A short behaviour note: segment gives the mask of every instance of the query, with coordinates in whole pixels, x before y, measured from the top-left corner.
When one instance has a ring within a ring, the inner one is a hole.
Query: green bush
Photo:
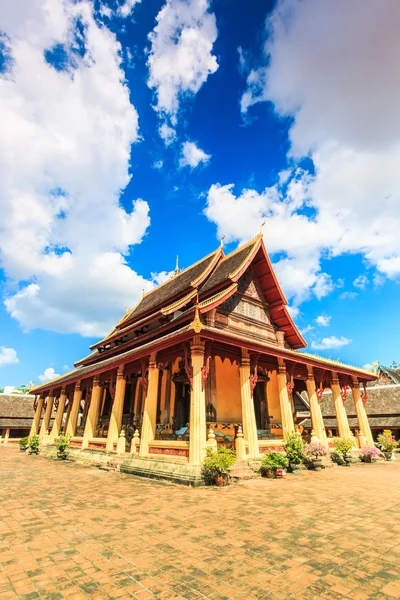
[[[272,450],[265,453],[261,461],[261,470],[265,472],[270,469],[275,472],[279,469],[287,469],[288,465],[288,459],[284,453]]]
[[[202,474],[204,479],[207,484],[211,484],[218,476],[227,477],[229,473],[229,468],[236,462],[236,455],[234,451],[224,446],[218,446],[216,450],[209,448],[207,449],[207,453],[202,466]]]
[[[39,435],[35,434],[29,439],[28,447],[29,445],[29,453],[32,454],[37,454],[39,453],[40,439]]]
[[[62,460],[65,460],[68,456],[69,453],[68,448],[70,443],[71,437],[72,436],[61,434],[60,435],[56,444],[57,450],[57,457]]]
[[[336,453],[337,453],[343,456],[348,452],[352,450],[354,446],[354,442],[352,439],[348,438],[337,438],[333,440],[333,445],[335,449]]]
[[[29,438],[27,437],[23,437],[25,438],[21,438],[19,442],[20,450],[22,451],[26,451],[29,443]]]
[[[391,453],[398,445],[398,443],[392,434],[392,430],[384,430],[384,432],[378,436],[378,440],[377,444],[379,448],[382,452],[386,452]]]
[[[284,440],[284,446],[286,454],[287,459],[290,464],[300,464],[304,461],[305,455],[304,451],[305,449],[305,444],[301,436],[296,435],[295,433],[291,433],[286,436]]]

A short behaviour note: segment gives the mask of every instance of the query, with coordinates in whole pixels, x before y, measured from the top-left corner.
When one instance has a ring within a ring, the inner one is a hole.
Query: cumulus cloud
[[[54,368],[50,367],[49,367],[45,369],[43,374],[38,375],[38,378],[42,384],[56,378],[60,376],[61,375],[56,373]]]
[[[290,272],[297,278],[302,274],[301,287],[282,282],[287,295],[296,294],[298,301],[307,296],[307,288],[316,287],[322,257],[330,258],[346,253],[357,253],[382,274],[393,279],[400,275],[400,238],[397,233],[400,216],[400,185],[398,175],[400,156],[400,126],[398,115],[400,92],[400,38],[398,34],[400,23],[400,4],[395,0],[378,3],[373,0],[355,3],[350,14],[346,0],[329,0],[323,3],[318,0],[280,0],[267,20],[262,58],[251,67],[246,54],[240,53],[240,66],[247,69],[247,88],[240,103],[243,114],[247,114],[256,102],[272,102],[278,116],[290,119],[288,166],[277,177],[277,183],[260,194],[254,190],[244,190],[238,197],[232,194],[232,186],[213,186],[209,193],[206,215],[232,239],[243,240],[253,236],[262,217],[267,216],[266,239],[269,249],[288,254],[277,266],[284,274]],[[312,159],[313,168],[296,177],[297,163],[305,157]],[[335,286],[321,273],[320,281],[322,294],[328,293]],[[299,205],[295,206],[290,185],[293,179],[297,180]],[[275,240],[279,232],[281,244]]]
[[[157,24],[149,35],[149,39],[151,44],[148,59],[149,75],[148,84],[155,92],[156,100],[155,108],[169,129],[176,126],[180,102],[184,97],[196,95],[209,76],[219,68],[216,58],[212,53],[213,46],[217,36],[217,31],[215,15],[210,12],[210,0],[168,0],[156,17]],[[167,141],[171,138],[165,135],[166,130],[160,129],[160,136]]]
[[[141,2],[141,0],[125,0],[118,10],[119,14],[123,17],[128,17],[133,11],[133,10],[137,4]]]
[[[153,163],[153,168],[157,170],[158,170],[162,169],[164,162],[163,164],[163,160],[158,160]]]
[[[315,320],[317,324],[321,326],[326,327],[330,325],[331,317],[332,316],[320,315]]]
[[[360,275],[353,281],[353,285],[358,288],[364,290],[369,281],[367,277],[364,275]]]
[[[125,304],[134,305],[143,289],[154,285],[130,269],[125,259],[134,244],[140,243],[150,223],[148,203],[142,199],[127,200],[128,209],[119,204],[119,194],[130,181],[129,164],[131,145],[139,139],[138,113],[129,100],[129,92],[121,66],[121,47],[114,34],[95,20],[92,5],[86,2],[43,0],[0,3],[0,19],[6,50],[11,58],[5,71],[0,74],[0,180],[0,261],[9,281],[5,306],[26,330],[37,327],[94,336],[105,334],[123,312]]]
[[[322,350],[339,348],[348,345],[353,341],[343,336],[339,337],[333,336],[323,338],[319,341],[311,341],[311,348],[316,349]]]
[[[206,163],[210,160],[211,156],[207,154],[192,142],[186,141],[182,146],[181,156],[179,161],[179,165],[181,168],[187,166],[191,167],[192,169],[197,167],[201,163]]]
[[[357,297],[358,295],[358,293],[356,292],[350,291],[346,291],[340,294],[339,299],[343,299],[341,300],[348,299],[353,299]]]
[[[13,348],[4,347],[0,347],[0,367],[12,364],[15,364],[19,362],[18,356],[17,355],[17,351]]]

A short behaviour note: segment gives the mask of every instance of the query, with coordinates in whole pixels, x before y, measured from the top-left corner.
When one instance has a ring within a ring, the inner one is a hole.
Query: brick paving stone
[[[72,463],[54,461],[21,453],[15,448],[1,446],[0,454],[0,600],[87,600],[120,599],[163,600],[283,600],[290,598],[309,600],[348,598],[354,600],[392,600],[400,597],[400,544],[400,461],[308,472],[278,480],[253,480],[222,488],[191,488],[104,471]]]

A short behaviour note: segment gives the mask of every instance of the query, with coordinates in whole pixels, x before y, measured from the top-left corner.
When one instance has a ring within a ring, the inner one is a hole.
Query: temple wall
[[[271,425],[278,423],[282,423],[281,417],[281,413],[279,397],[278,384],[277,373],[278,372],[274,371],[268,374],[270,379],[267,383],[267,394],[268,410],[271,420]]]
[[[232,363],[228,360],[223,361],[217,356],[215,360],[216,372],[216,405],[218,421],[242,422],[242,415],[240,387],[239,368],[236,363]]]

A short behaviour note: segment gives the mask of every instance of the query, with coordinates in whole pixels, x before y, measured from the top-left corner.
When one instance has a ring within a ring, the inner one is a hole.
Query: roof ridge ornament
[[[266,223],[266,217],[264,217],[262,222],[261,224],[260,231],[258,235],[259,238],[262,238],[264,233],[263,232],[264,227]]]
[[[175,272],[175,276],[179,274],[179,257],[177,254],[176,259]]]
[[[226,234],[224,233],[221,238],[220,243],[220,247],[221,249],[224,248],[224,240],[226,236]]]
[[[196,333],[200,333],[203,328],[203,324],[200,318],[199,309],[199,296],[197,291],[196,305],[195,308],[195,314],[194,319],[191,323],[190,326],[192,330]]]

